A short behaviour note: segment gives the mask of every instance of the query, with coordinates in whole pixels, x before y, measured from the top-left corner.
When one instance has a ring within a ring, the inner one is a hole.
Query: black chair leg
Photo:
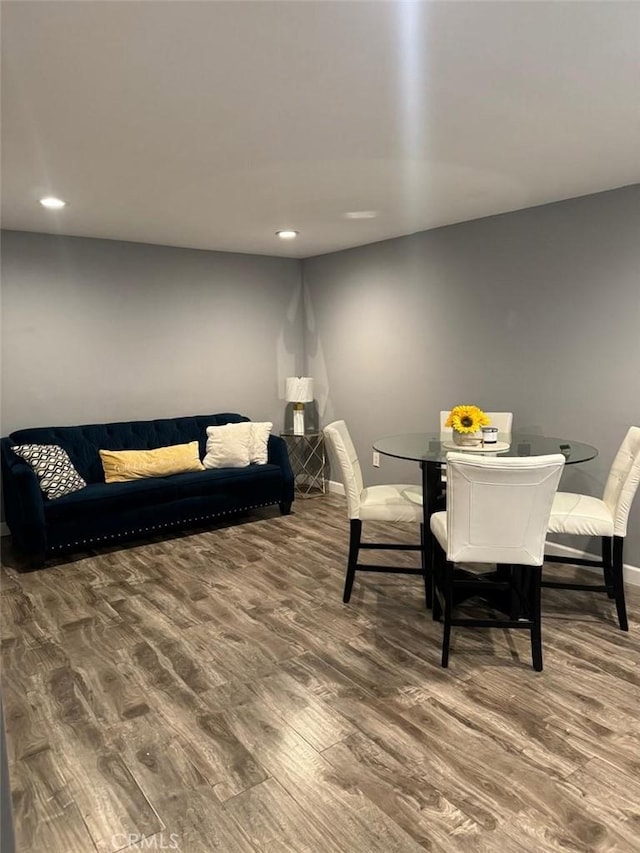
[[[438,597],[437,593],[434,589],[434,594],[432,614],[433,621],[441,621],[442,617],[442,609]]]
[[[348,603],[350,599],[356,570],[360,546],[362,529],[362,521],[353,518],[350,522],[350,533],[349,550],[347,571],[343,596],[343,602]]]
[[[511,583],[510,602],[510,618],[515,621],[520,617],[521,609],[522,583],[518,581],[522,576],[522,572],[516,572],[513,565],[509,564],[505,564],[497,567],[497,575],[502,571],[508,571],[509,578]]]
[[[425,551],[425,539],[424,524],[420,523],[421,550],[421,562],[425,587],[425,601],[427,609],[431,609],[433,605],[433,578],[432,573],[429,569]]]
[[[624,538],[616,536],[613,539],[613,548],[612,571],[614,594],[619,624],[622,631],[629,631],[626,609],[623,570],[623,550]]]
[[[447,668],[448,664],[451,634],[452,605],[453,593],[453,582],[452,578],[454,569],[453,565],[447,564],[443,553],[441,566],[443,582],[442,586],[444,598],[444,625],[442,649],[442,659],[441,664],[443,668]]]
[[[543,670],[542,642],[541,629],[541,589],[542,567],[530,567],[530,617],[532,621],[531,638],[533,669],[538,672]]]
[[[432,583],[433,593],[433,600],[432,615],[433,621],[441,621],[442,617],[442,609],[438,592],[442,593],[442,570],[440,554],[441,554],[440,546],[434,543],[433,547],[431,564],[433,568],[433,579]]]
[[[603,573],[604,575],[604,582],[607,587],[607,594],[610,599],[614,599],[615,597],[612,564],[612,541],[610,537],[601,537]]]

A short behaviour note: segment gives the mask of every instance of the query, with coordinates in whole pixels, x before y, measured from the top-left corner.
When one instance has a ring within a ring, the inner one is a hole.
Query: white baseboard
[[[597,560],[599,556],[554,542],[548,542],[545,549],[546,553],[551,555],[555,554],[559,556],[571,556],[586,559],[592,559]],[[624,564],[624,574],[625,582],[631,585],[640,586],[640,567]],[[345,493],[343,483],[329,480],[326,485],[329,493],[344,495]]]
[[[332,493],[338,494],[344,496],[345,492],[344,485],[340,482],[328,480],[327,479],[326,484],[327,492]]]
[[[600,558],[596,555],[554,542],[546,542],[545,551],[548,555],[566,556],[570,556],[587,559],[598,559]],[[640,567],[632,566],[628,564],[623,565],[625,583],[635,586],[640,586]]]

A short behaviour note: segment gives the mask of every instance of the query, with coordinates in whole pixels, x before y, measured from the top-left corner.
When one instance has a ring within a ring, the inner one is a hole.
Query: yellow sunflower
[[[453,408],[449,414],[445,425],[452,428],[459,433],[468,434],[476,432],[483,426],[489,425],[490,419],[480,408],[474,405],[460,405]]]

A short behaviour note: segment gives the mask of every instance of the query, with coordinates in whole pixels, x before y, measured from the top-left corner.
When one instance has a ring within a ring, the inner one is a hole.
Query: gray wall
[[[365,480],[372,483],[399,478],[407,482],[418,482],[418,466],[386,459],[378,471],[371,466],[371,443],[380,436],[405,431],[438,430],[438,411],[459,403],[475,403],[488,410],[513,410],[515,428],[585,441],[598,447],[601,455],[592,462],[567,468],[560,488],[600,495],[617,447],[631,424],[640,425],[640,186],[635,186],[430,231],[304,261],[303,272],[307,307],[306,368],[315,381],[322,422],[345,418],[361,458]],[[624,562],[640,567],[640,497],[632,510]]]
[[[516,428],[583,440],[600,448],[598,460],[567,469],[561,487],[599,495],[618,444],[631,423],[640,424],[640,187],[636,186],[413,235],[304,261],[5,231],[2,246],[2,434],[18,427],[171,416],[228,409],[283,425],[282,387],[285,376],[304,373],[314,377],[321,424],[342,416],[350,426],[369,483],[391,478],[418,482],[417,466],[385,459],[380,470],[372,469],[370,447],[375,438],[395,432],[437,429],[438,411],[460,402],[475,402],[489,410],[513,410]],[[640,567],[640,499],[632,511],[625,561]],[[306,330],[301,305],[301,267],[304,283]]]
[[[6,231],[2,234],[2,435],[19,427],[71,424],[165,417],[236,410],[256,420],[274,420],[274,429],[280,429],[286,405],[281,398],[285,377],[303,372],[303,324],[301,310],[301,264],[297,260],[173,248],[132,243]]]

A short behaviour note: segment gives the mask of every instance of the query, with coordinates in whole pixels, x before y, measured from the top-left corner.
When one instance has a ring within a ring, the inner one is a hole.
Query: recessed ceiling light
[[[66,202],[58,198],[54,197],[46,197],[41,199],[40,200],[40,204],[44,207],[50,209],[58,209],[62,208],[66,206]]]
[[[280,239],[287,240],[294,239],[298,236],[299,232],[298,231],[285,229],[286,230],[280,230],[276,232],[276,237],[277,235]]]
[[[351,219],[372,219],[378,217],[378,211],[372,210],[363,210],[359,211],[353,211],[347,212],[343,214],[344,218]]]

